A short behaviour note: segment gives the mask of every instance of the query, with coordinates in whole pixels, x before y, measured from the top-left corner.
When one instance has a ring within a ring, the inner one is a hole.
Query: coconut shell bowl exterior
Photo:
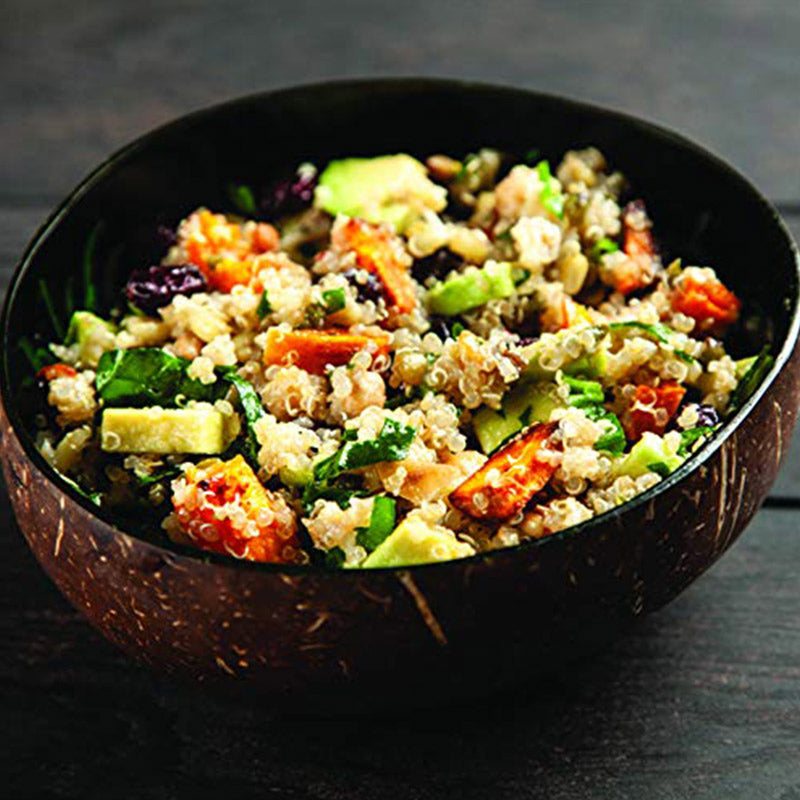
[[[623,114],[533,92],[450,81],[398,80],[333,83],[259,94],[189,115],[144,136],[99,167],[58,207],[30,244],[12,280],[2,317],[2,463],[20,529],[40,563],[70,602],[113,643],[157,671],[259,695],[267,705],[297,710],[368,710],[461,700],[520,683],[598,647],[635,618],[670,601],[718,559],[742,532],[772,485],[792,433],[800,391],[798,254],[776,211],[747,180],[716,157],[680,136]],[[81,271],[86,239],[98,229],[96,249],[104,264],[100,302],[110,307],[135,261],[142,232],[176,222],[200,204],[228,209],[227,185],[265,181],[288,165],[350,155],[464,153],[485,145],[523,154],[534,147],[553,162],[567,149],[596,144],[648,202],[662,248],[694,264],[712,263],[759,321],[729,345],[735,356],[752,353],[769,341],[776,363],[753,395],[710,443],[659,485],[613,511],[548,538],[454,562],[397,569],[339,571],[247,563],[173,547],[159,531],[128,533],[55,474],[33,447],[31,413],[20,387],[31,369],[19,349],[20,336],[52,336],[36,285],[42,279],[56,292]]]

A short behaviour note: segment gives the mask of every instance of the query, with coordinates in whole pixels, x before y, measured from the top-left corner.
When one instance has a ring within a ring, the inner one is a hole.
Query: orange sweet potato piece
[[[690,270],[686,270],[673,292],[671,303],[673,309],[695,319],[700,331],[720,335],[727,326],[737,320],[742,303],[721,281],[711,278],[701,280]]]
[[[280,364],[285,365],[293,364],[313,374],[324,375],[328,366],[341,366],[347,364],[354,355],[365,347],[371,347],[373,351],[373,358],[378,355],[388,356],[390,336],[354,334],[337,330],[303,330],[283,331],[277,328],[272,328],[268,330],[263,359],[266,365]]]
[[[56,363],[41,368],[36,374],[36,378],[42,378],[48,382],[57,378],[70,377],[74,377],[78,374],[76,369],[69,365],[62,363]]]
[[[281,496],[265,489],[243,457],[239,455],[228,461],[213,459],[186,467],[183,476],[174,482],[172,501],[180,531],[192,545],[211,552],[224,553],[248,560],[284,563],[296,562],[302,558],[302,550],[297,535],[296,515]]]
[[[653,262],[656,252],[655,242],[649,227],[638,229],[631,224],[631,216],[647,214],[641,201],[635,201],[627,206],[623,215],[623,250],[629,258],[629,263],[620,265],[615,275],[614,288],[625,295],[649,285],[652,281],[654,273]]]
[[[354,218],[347,221],[338,234],[339,240],[349,249],[355,251],[358,267],[377,275],[383,285],[387,304],[399,313],[406,313],[412,311],[416,305],[416,297],[412,281],[407,267],[398,256],[397,247],[391,232],[382,226],[370,224],[360,219]]]
[[[540,458],[541,452],[547,445],[548,440],[557,428],[556,422],[534,424],[522,434],[503,447],[480,468],[449,495],[450,503],[463,512],[478,519],[499,521],[509,519],[521,511],[531,498],[544,488],[556,469],[556,465]]]
[[[645,431],[662,434],[666,428],[669,421],[676,413],[687,390],[674,381],[662,383],[658,388],[642,385],[637,386],[629,414],[623,415],[622,423],[628,440],[637,442]],[[659,409],[664,409],[667,413],[667,418],[659,421],[656,414]]]

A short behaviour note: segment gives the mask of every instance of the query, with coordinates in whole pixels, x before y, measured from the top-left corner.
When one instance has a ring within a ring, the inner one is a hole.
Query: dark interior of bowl
[[[100,168],[60,210],[26,255],[23,274],[13,284],[4,325],[6,387],[20,387],[32,368],[17,344],[23,336],[33,342],[51,340],[56,334],[40,288],[46,285],[56,317],[67,320],[69,302],[80,308],[84,301],[86,271],[92,272],[101,310],[118,304],[127,273],[160,257],[153,233],[160,223],[172,226],[200,204],[216,210],[233,210],[227,189],[232,182],[257,186],[289,172],[306,160],[321,165],[332,157],[407,152],[420,156],[440,151],[458,156],[486,145],[522,155],[534,148],[555,164],[567,149],[595,144],[630,182],[634,196],[644,197],[654,221],[656,236],[666,259],[681,255],[685,263],[712,265],[746,303],[746,311],[759,322],[750,331],[743,327],[729,344],[734,355],[755,353],[768,338],[777,353],[787,337],[798,293],[796,263],[770,206],[725,164],[682,138],[626,116],[558,98],[521,91],[443,81],[401,80],[322,85],[253,96],[192,115],[145,136]],[[10,409],[12,420],[31,425],[19,408]]]

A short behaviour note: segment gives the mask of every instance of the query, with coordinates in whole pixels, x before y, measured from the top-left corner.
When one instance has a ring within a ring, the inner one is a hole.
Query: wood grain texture
[[[257,796],[281,798],[522,798],[627,800],[684,798],[800,800],[800,595],[796,576],[800,555],[798,512],[763,509],[733,552],[668,608],[650,617],[598,658],[531,687],[527,696],[402,719],[368,721],[292,720],[273,716],[269,709],[216,700],[132,666],[84,623],[49,583],[25,547],[0,489],[0,723],[2,796],[59,798]],[[609,3],[450,0],[393,4],[357,0],[335,6],[303,0],[218,3],[26,0],[5,0],[0,42],[0,294],[25,243],[53,204],[101,158],[147,129],[186,111],[245,92],[337,76],[426,73],[514,83],[609,104],[663,122],[704,142],[746,172],[770,198],[786,202],[794,234],[800,236],[800,121],[796,90],[800,69],[800,5],[793,0],[659,3],[631,0]],[[773,493],[800,498],[800,440],[798,436]]]
[[[721,0],[711,3],[620,0],[610,3],[503,0],[491,4],[474,0],[406,0],[402,3],[351,0],[334,8],[307,0],[284,0],[214,3],[144,0],[137,3],[46,0],[5,0],[0,42],[3,101],[0,105],[0,141],[15,155],[0,164],[0,192],[29,197],[62,193],[102,157],[145,130],[180,113],[239,94],[294,83],[354,75],[435,74],[510,83],[564,93],[625,109],[668,124],[709,145],[748,173],[772,197],[795,200],[800,163],[800,121],[796,100],[800,6],[795,0]]]
[[[800,797],[800,675],[796,635],[800,605],[793,565],[800,559],[800,541],[788,511],[761,511],[745,537],[724,560],[669,607],[644,621],[600,657],[529,688],[524,697],[500,697],[493,703],[387,720],[295,720],[276,717],[266,708],[209,698],[192,689],[173,685],[130,665],[71,611],[33,563],[2,504],[3,537],[0,541],[6,590],[0,601],[0,700],[11,737],[0,759],[10,797],[23,796],[32,786],[51,797],[167,797],[253,794],[292,798],[441,798],[456,792],[464,798],[672,798],[756,798],[790,800]]]

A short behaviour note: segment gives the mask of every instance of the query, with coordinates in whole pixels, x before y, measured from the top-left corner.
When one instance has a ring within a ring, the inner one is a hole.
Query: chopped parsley
[[[346,302],[346,294],[344,288],[335,288],[337,289],[326,290],[322,292],[322,297],[326,313],[331,314],[335,313],[345,308]]]
[[[540,200],[543,206],[554,215],[559,218],[563,218],[564,196],[560,189],[560,185],[556,178],[552,176],[548,160],[543,160],[538,163],[535,168],[543,187],[540,193]]]
[[[306,486],[302,500],[305,507],[310,508],[317,499],[328,499],[336,501],[341,507],[346,508],[351,498],[359,493],[358,489],[337,485],[337,480],[347,472],[378,463],[398,461],[402,460],[407,456],[409,447],[416,433],[414,428],[387,417],[377,437],[369,440],[358,440],[356,432],[351,429],[345,431],[343,446],[332,455],[316,463],[313,469],[313,481]]]
[[[394,498],[383,496],[375,496],[368,527],[362,527],[356,528],[356,542],[370,553],[374,550],[385,540],[395,527],[396,509],[396,502]]]
[[[268,291],[264,289],[258,305],[256,311],[259,320],[263,320],[273,310],[268,297]]]
[[[615,252],[619,250],[619,245],[611,239],[607,237],[601,237],[593,246],[590,252],[591,259],[598,262],[604,254]]]
[[[231,202],[237,210],[247,216],[252,217],[256,216],[258,211],[254,194],[249,186],[242,184],[228,184],[228,195]]]

